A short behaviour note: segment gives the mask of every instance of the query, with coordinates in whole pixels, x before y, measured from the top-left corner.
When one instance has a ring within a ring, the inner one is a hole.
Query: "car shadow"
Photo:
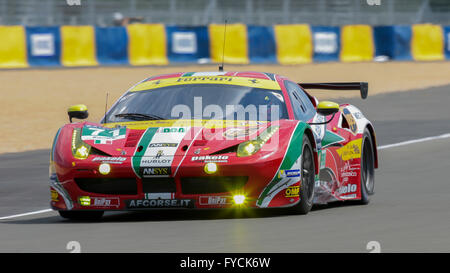
[[[282,217],[297,216],[301,217],[290,210],[281,208],[257,209],[250,208],[246,209],[203,209],[199,210],[165,209],[145,211],[130,211],[108,212],[101,218],[97,220],[75,220],[65,219],[59,216],[56,212],[51,216],[28,219],[18,219],[1,221],[0,224],[54,224],[58,223],[65,224],[69,223],[72,224],[80,223],[85,224],[125,222],[156,222],[179,221],[205,221],[231,219],[246,219],[265,218]],[[323,205],[314,205],[310,213],[319,212],[323,210],[327,210],[336,208],[356,206],[361,206],[358,202],[334,202]]]

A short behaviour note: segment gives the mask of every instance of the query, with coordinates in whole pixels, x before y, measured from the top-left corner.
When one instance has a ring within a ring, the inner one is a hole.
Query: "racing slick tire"
[[[87,221],[92,220],[96,220],[100,219],[103,215],[105,211],[58,211],[59,215],[62,217],[66,219],[75,220]]]
[[[374,155],[372,139],[371,135],[368,129],[366,128],[363,135],[361,149],[361,176],[360,174],[361,180],[361,197],[360,204],[368,204],[370,201],[370,195],[373,195],[374,191],[374,181],[375,183],[374,174],[375,174],[374,167]]]
[[[300,201],[292,208],[294,213],[301,214],[307,214],[311,209],[313,204],[315,183],[315,164],[313,150],[312,146],[308,137],[304,134],[303,140],[301,162],[301,174],[300,191],[299,189]]]

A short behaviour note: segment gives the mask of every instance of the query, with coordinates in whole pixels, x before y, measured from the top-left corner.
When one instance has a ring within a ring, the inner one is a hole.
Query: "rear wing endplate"
[[[305,89],[314,89],[335,90],[359,90],[361,95],[361,99],[366,99],[368,94],[368,83],[366,82],[342,82],[340,83],[299,83],[300,86]]]

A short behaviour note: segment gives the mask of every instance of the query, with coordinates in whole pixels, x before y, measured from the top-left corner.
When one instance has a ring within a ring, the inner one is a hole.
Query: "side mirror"
[[[339,104],[333,102],[327,101],[323,101],[319,103],[317,107],[317,113],[321,115],[326,116],[334,114],[338,112],[339,110]]]
[[[77,104],[79,105],[74,105],[68,108],[68,114],[70,122],[72,123],[72,118],[82,119],[86,119],[88,116],[88,110],[86,105],[82,104]]]

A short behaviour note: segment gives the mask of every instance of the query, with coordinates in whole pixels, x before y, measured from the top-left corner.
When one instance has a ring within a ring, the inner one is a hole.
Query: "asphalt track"
[[[100,222],[88,223],[68,221],[51,212],[0,220],[0,252],[68,252],[66,246],[69,241],[78,241],[83,252],[367,252],[367,242],[378,241],[382,252],[450,252],[450,151],[450,138],[380,149],[380,167],[376,172],[375,194],[368,206],[340,203],[316,207],[306,216],[290,215],[278,210],[222,211],[165,211],[109,213]],[[379,146],[425,137],[450,133],[450,85],[422,90],[373,96],[364,101],[359,99],[343,100],[359,107],[373,121],[377,134]],[[49,150],[0,155],[0,217],[46,209],[49,201],[48,178]]]

